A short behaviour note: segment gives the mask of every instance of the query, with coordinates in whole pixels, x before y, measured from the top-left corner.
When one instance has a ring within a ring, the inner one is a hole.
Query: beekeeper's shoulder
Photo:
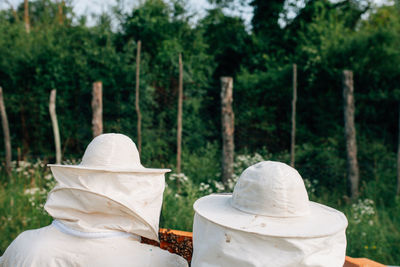
[[[38,243],[42,243],[43,239],[47,234],[49,230],[49,227],[45,227],[38,229],[25,231],[18,235],[16,239],[12,242],[6,250],[3,255],[0,259],[0,267],[13,266],[21,266],[28,265],[32,266],[32,262],[34,262],[34,258],[40,253],[43,252],[42,246]]]
[[[188,267],[188,263],[187,262],[184,258],[180,256],[169,252],[164,250],[162,250],[163,254],[162,261],[160,266],[171,267]]]
[[[151,264],[148,266],[157,267],[188,267],[188,264],[186,260],[182,257],[178,255],[169,252],[158,247],[150,246],[152,245],[141,244],[142,248],[143,249],[151,253],[148,255],[151,260]]]

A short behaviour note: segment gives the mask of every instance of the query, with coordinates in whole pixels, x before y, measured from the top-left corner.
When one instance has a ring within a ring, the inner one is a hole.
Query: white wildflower
[[[214,185],[217,191],[217,192],[221,192],[225,190],[225,187],[223,183],[222,182],[214,181]]]
[[[24,190],[24,194],[27,195],[34,195],[40,191],[40,189],[36,187],[32,188],[29,188]]]
[[[201,182],[199,187],[199,191],[203,193],[208,194],[212,193],[213,190],[212,189],[210,185],[211,184],[209,184],[202,182]]]
[[[360,198],[357,203],[353,203],[351,207],[352,211],[353,220],[355,224],[358,224],[362,222],[366,222],[367,223],[371,226],[373,225],[373,222],[372,218],[375,213],[374,205],[374,201],[370,199],[366,199],[362,200]]]
[[[185,183],[189,181],[189,178],[183,173],[175,174],[177,173],[173,173],[169,176],[169,180],[172,181],[176,180],[182,183]]]

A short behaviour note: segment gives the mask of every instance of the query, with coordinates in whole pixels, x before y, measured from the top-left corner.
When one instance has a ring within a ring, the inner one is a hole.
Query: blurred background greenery
[[[17,159],[17,148],[21,149],[21,162],[16,163],[11,177],[7,177],[3,168],[0,179],[0,255],[17,234],[26,229],[44,226],[51,221],[42,208],[48,191],[55,184],[44,164],[54,161],[53,133],[48,112],[48,97],[51,89],[57,88],[57,111],[64,159],[78,160],[91,139],[91,102],[92,82],[99,80],[103,81],[104,132],[121,132],[136,140],[135,85],[135,67],[137,40],[142,42],[141,78],[140,82],[142,119],[142,161],[145,166],[176,168],[176,129],[178,78],[178,54],[182,52],[184,65],[183,135],[182,175],[169,175],[161,221],[163,227],[190,231],[192,223],[192,202],[199,197],[212,192],[231,191],[233,183],[224,188],[221,184],[220,76],[234,77],[235,147],[235,178],[246,167],[260,160],[269,159],[289,162],[290,134],[291,127],[292,63],[298,64],[298,82],[296,167],[305,180],[311,199],[341,209],[349,219],[347,254],[354,257],[367,257],[389,264],[400,264],[400,201],[396,194],[396,154],[399,122],[398,111],[400,96],[400,1],[377,6],[371,1],[336,1],[318,0],[296,1],[271,0],[211,1],[212,6],[203,17],[194,22],[186,0],[143,0],[128,11],[116,5],[111,11],[98,15],[93,26],[87,26],[87,16],[74,14],[71,2],[37,0],[29,2],[31,30],[28,35],[23,24],[24,5],[0,10],[0,85],[3,89],[10,127],[14,159]],[[360,198],[351,203],[346,196],[346,151],[343,126],[342,69],[354,70],[358,156],[360,171]],[[249,26],[240,16],[229,15],[226,10],[249,4],[255,12]],[[290,4],[295,15],[287,15]],[[1,137],[0,147],[5,147]],[[298,9],[298,1],[304,4]]]

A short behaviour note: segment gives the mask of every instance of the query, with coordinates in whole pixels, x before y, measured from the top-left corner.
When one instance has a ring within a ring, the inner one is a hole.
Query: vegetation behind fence
[[[311,198],[343,210],[350,220],[348,255],[356,257],[366,256],[386,263],[400,263],[396,248],[400,247],[400,233],[399,200],[396,196],[396,152],[398,145],[400,86],[400,4],[397,0],[392,6],[375,7],[367,1],[344,1],[332,3],[325,0],[308,1],[292,20],[285,17],[284,1],[250,1],[255,10],[251,25],[246,26],[242,18],[226,15],[222,6],[232,7],[233,1],[219,1],[194,25],[184,1],[147,0],[127,13],[117,6],[111,13],[98,16],[95,26],[86,26],[86,17],[77,17],[69,4],[62,1],[38,0],[29,2],[29,18],[24,17],[24,5],[0,11],[0,82],[9,121],[13,158],[32,162],[40,157],[42,163],[55,161],[53,133],[48,106],[51,89],[57,89],[56,105],[63,159],[78,159],[92,138],[92,83],[102,81],[103,132],[121,132],[137,140],[137,116],[135,103],[137,46],[141,42],[140,76],[141,158],[145,166],[175,168],[179,82],[179,53],[183,62],[182,137],[181,176],[168,176],[170,186],[166,191],[162,220],[163,226],[190,230],[192,215],[191,203],[199,196],[221,190],[221,90],[220,77],[233,76],[233,110],[235,114],[234,151],[243,157],[236,156],[234,176],[251,163],[246,157],[290,162],[293,63],[297,65],[296,140],[295,165],[306,182]],[[24,229],[46,225],[50,219],[39,211],[25,205],[30,196],[39,194],[33,205],[43,204],[44,198],[39,193],[49,189],[46,180],[49,170],[16,171],[9,177],[3,172],[0,179],[0,211],[1,252],[17,233]],[[355,123],[358,149],[359,183],[359,198],[350,203],[347,190],[346,142],[344,133],[342,73],[344,69],[352,70],[354,75]],[[179,190],[175,188],[177,179],[181,183]]]

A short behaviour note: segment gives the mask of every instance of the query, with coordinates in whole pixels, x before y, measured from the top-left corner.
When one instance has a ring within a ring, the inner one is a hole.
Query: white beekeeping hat
[[[209,263],[204,266],[229,266],[228,262],[241,266],[315,266],[306,264],[307,260],[314,263],[313,259],[318,259],[325,261],[316,266],[340,266],[336,263],[344,261],[346,244],[345,231],[347,224],[347,220],[343,213],[327,206],[310,201],[302,179],[298,172],[293,168],[283,163],[270,161],[264,161],[247,168],[240,177],[234,189],[233,194],[214,194],[201,198],[195,202],[194,209],[196,213],[193,232],[194,236],[194,247],[193,266],[200,266],[205,262]],[[215,262],[219,260],[221,264],[213,265],[213,254]]]
[[[93,139],[86,149],[81,162],[79,165],[48,164],[48,166],[53,167],[70,168],[86,170],[98,170],[112,172],[158,173],[165,173],[170,171],[170,169],[162,169],[146,168],[141,165],[139,154],[135,144],[128,136],[121,134],[110,133],[108,134],[103,134],[98,136]]]
[[[45,208],[50,215],[77,230],[94,232],[106,230],[117,230],[135,234],[154,240],[158,240],[159,221],[165,184],[164,174],[170,169],[158,169],[146,168],[141,165],[138,151],[133,141],[127,136],[120,134],[102,134],[92,140],[88,146],[79,165],[68,165],[48,164],[58,184],[49,194]]]

